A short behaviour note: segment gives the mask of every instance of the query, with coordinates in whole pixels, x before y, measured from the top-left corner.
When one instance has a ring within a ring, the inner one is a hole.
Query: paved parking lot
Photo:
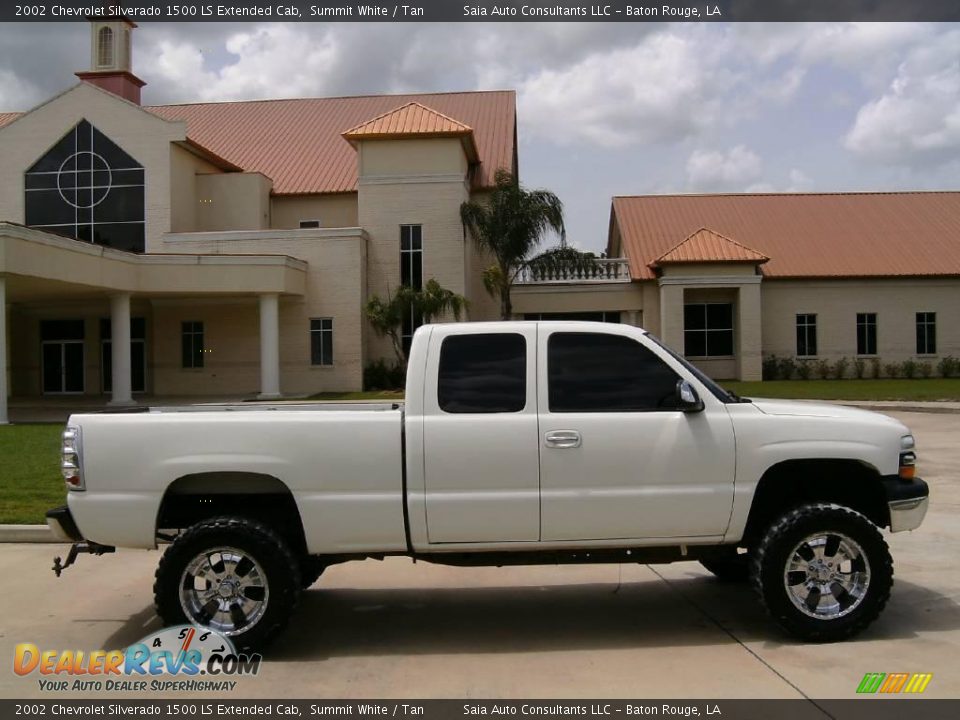
[[[460,569],[394,559],[334,566],[314,589],[307,592],[286,634],[272,648],[259,677],[241,680],[233,697],[451,697],[583,697],[850,698],[865,672],[933,672],[926,697],[960,697],[960,415],[898,413],[917,436],[921,472],[933,489],[932,507],[924,525],[916,532],[887,536],[895,558],[896,575],[892,600],[880,620],[856,640],[832,645],[802,645],[782,636],[766,619],[748,588],[717,582],[696,564]],[[160,626],[153,613],[151,588],[158,552],[122,551],[115,556],[83,557],[58,580],[49,569],[58,545],[0,545],[0,697],[40,697],[36,679],[17,678],[10,670],[14,644],[29,641],[45,649],[122,648]]]

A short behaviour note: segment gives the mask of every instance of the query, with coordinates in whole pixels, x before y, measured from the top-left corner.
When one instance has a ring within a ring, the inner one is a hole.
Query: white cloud
[[[802,171],[796,168],[792,168],[788,174],[789,183],[787,187],[787,192],[805,192],[809,191],[814,187],[814,183],[812,179]]]
[[[960,32],[954,31],[939,36],[936,41],[912,51],[900,66],[896,76],[882,95],[871,100],[861,107],[844,141],[846,148],[867,159],[889,164],[913,167],[942,164],[960,157],[960,52]]]
[[[26,110],[42,102],[43,96],[37,87],[11,71],[0,69],[0,110]]]
[[[762,174],[762,159],[754,152],[741,144],[725,152],[717,151],[696,150],[689,157],[686,164],[687,184],[690,189],[700,191],[747,190],[753,192],[765,191],[768,185],[758,183]]]

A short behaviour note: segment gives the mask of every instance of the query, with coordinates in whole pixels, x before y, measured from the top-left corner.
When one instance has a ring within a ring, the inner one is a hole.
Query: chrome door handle
[[[577,448],[581,446],[581,436],[578,430],[558,430],[547,432],[544,437],[546,447],[562,449],[567,448]]]

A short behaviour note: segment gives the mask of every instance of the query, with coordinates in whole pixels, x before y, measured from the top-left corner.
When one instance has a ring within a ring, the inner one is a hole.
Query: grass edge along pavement
[[[0,427],[0,524],[43,524],[46,510],[64,503],[65,489],[59,470],[59,445],[62,426],[58,423],[48,424],[17,424]],[[760,397],[859,401],[960,401],[960,379],[932,379],[814,380],[749,382],[723,382],[723,386],[745,397]],[[321,393],[311,396],[311,400],[334,401],[370,401],[395,402],[403,400],[403,391],[340,392]]]

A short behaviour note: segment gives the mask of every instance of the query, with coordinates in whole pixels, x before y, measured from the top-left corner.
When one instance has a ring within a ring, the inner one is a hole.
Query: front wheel
[[[198,523],[179,536],[166,550],[157,569],[154,590],[157,613],[167,625],[190,623],[211,629],[229,638],[239,651],[254,651],[262,648],[276,636],[289,619],[299,598],[301,578],[299,565],[284,540],[263,523],[244,518],[222,517]]]
[[[876,526],[861,514],[847,508],[828,504],[809,504],[791,511],[774,522],[759,545],[754,558],[754,583],[763,603],[774,620],[789,633],[803,640],[815,642],[831,642],[851,637],[864,629],[878,617],[889,598],[893,580],[892,560],[888,548]]]

